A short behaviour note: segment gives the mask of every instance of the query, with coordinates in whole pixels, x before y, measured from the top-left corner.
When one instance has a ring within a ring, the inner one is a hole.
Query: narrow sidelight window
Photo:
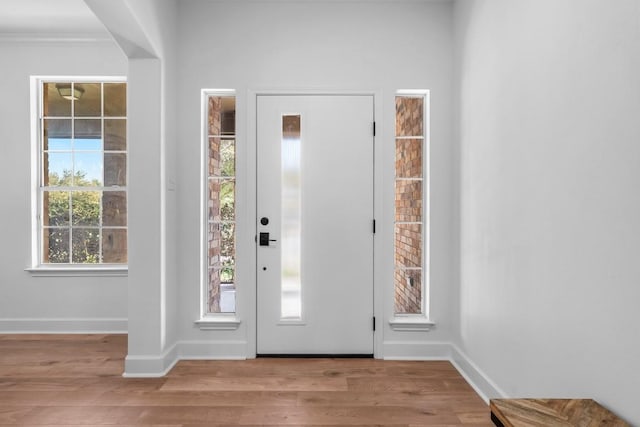
[[[213,94],[206,97],[207,119],[207,165],[206,178],[207,256],[205,313],[234,313],[236,309],[236,300],[235,261],[236,257],[235,230],[236,225],[235,202],[235,149],[236,145],[235,128],[236,96],[222,96]]]
[[[38,158],[37,215],[38,232],[37,264],[42,265],[56,265],[127,264],[127,140],[126,83],[122,81],[86,81],[79,78],[71,80],[38,80]]]
[[[426,98],[424,94],[396,96],[395,185],[395,242],[394,301],[396,314],[423,314],[425,310],[425,273],[424,269],[426,232],[425,228],[423,203],[427,185],[423,172],[427,150],[425,134],[425,110]]]

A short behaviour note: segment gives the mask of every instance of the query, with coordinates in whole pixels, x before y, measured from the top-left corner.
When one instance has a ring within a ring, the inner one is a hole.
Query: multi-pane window
[[[40,264],[127,264],[127,152],[126,83],[122,81],[91,81],[77,80],[73,81],[39,81],[38,153],[38,225],[39,232],[38,247],[38,260]]]
[[[424,309],[425,276],[424,271],[424,238],[426,234],[423,212],[423,196],[426,190],[426,181],[423,175],[423,168],[426,151],[424,110],[425,112],[425,96],[421,94],[396,96],[395,184],[395,267],[394,275],[395,289],[394,298],[396,314],[422,314]]]
[[[206,247],[207,253],[206,289],[205,312],[210,313],[235,313],[235,229],[236,225],[235,200],[235,97],[212,94],[206,97],[207,118],[207,133],[206,137],[207,151],[206,193],[207,239]]]

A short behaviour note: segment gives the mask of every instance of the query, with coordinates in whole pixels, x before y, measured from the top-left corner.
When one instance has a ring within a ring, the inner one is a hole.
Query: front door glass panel
[[[301,205],[302,201],[301,180],[301,115],[283,115],[282,120],[281,173],[282,190],[281,199],[281,243],[282,247],[281,268],[281,319],[300,319],[302,315],[301,293],[302,289],[301,282]]]

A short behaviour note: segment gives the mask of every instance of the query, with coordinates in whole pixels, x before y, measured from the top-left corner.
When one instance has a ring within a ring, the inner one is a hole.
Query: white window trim
[[[41,236],[39,224],[40,207],[39,203],[41,155],[40,150],[40,120],[42,105],[41,100],[41,90],[43,82],[106,82],[111,83],[126,82],[126,76],[30,76],[30,120],[31,142],[31,256],[31,264],[24,270],[35,276],[41,277],[104,276],[128,276],[128,264],[45,264],[40,261],[40,246]],[[129,164],[127,160],[127,177]]]
[[[207,239],[208,229],[208,209],[207,205],[208,189],[208,100],[209,96],[235,96],[237,101],[237,91],[233,89],[201,89],[201,124],[200,183],[201,187],[200,196],[200,216],[200,246],[201,250],[200,257],[200,298],[199,302],[200,310],[199,317],[193,323],[202,330],[235,330],[239,328],[241,322],[237,316],[238,309],[237,304],[238,300],[236,295],[236,313],[209,313],[207,309],[208,289],[208,243]],[[234,137],[237,145],[237,129]],[[237,175],[236,177],[236,189],[237,187]]]
[[[200,328],[200,330],[236,330],[240,325],[241,321],[232,313],[219,313],[217,314],[208,314],[199,319],[194,321],[194,324]]]
[[[36,267],[25,268],[25,271],[30,272],[32,276],[39,277],[91,277],[95,276],[108,277],[126,277],[128,274],[128,267],[125,265],[100,264],[97,266],[84,267],[73,264],[66,266],[53,266],[43,265]]]
[[[430,120],[430,91],[419,89],[396,90],[395,97],[420,97],[424,99],[423,106],[423,176],[422,180],[423,192],[423,216],[422,220],[423,240],[422,293],[422,313],[410,314],[396,314],[394,307],[393,314],[387,322],[393,331],[400,331],[427,332],[437,324],[430,319],[430,277],[431,273],[430,260],[430,232],[431,228],[430,217],[431,200],[430,195],[430,174],[431,170],[430,153],[430,135],[431,131]],[[395,146],[396,134],[394,129],[394,148]]]
[[[391,328],[395,331],[427,332],[428,331],[435,326],[435,322],[429,320],[423,315],[405,315],[401,316],[397,315],[388,321]]]

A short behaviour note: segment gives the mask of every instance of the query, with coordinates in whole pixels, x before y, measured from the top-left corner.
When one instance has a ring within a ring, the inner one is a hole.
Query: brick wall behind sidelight
[[[422,294],[423,222],[423,174],[423,113],[424,101],[423,97],[407,97],[397,96],[396,101],[396,132],[395,167],[396,171],[395,192],[395,251],[394,294],[395,312],[403,314],[422,314]]]
[[[208,195],[207,199],[208,219],[209,219],[207,244],[208,254],[208,279],[207,290],[208,296],[207,301],[208,311],[212,313],[216,313],[220,312],[220,272],[218,267],[220,264],[220,258],[221,238],[219,228],[219,223],[211,223],[218,217],[217,213],[220,212],[220,181],[208,179]],[[208,177],[220,176],[220,141],[218,137],[213,137],[221,134],[221,123],[222,101],[221,97],[208,97]]]

